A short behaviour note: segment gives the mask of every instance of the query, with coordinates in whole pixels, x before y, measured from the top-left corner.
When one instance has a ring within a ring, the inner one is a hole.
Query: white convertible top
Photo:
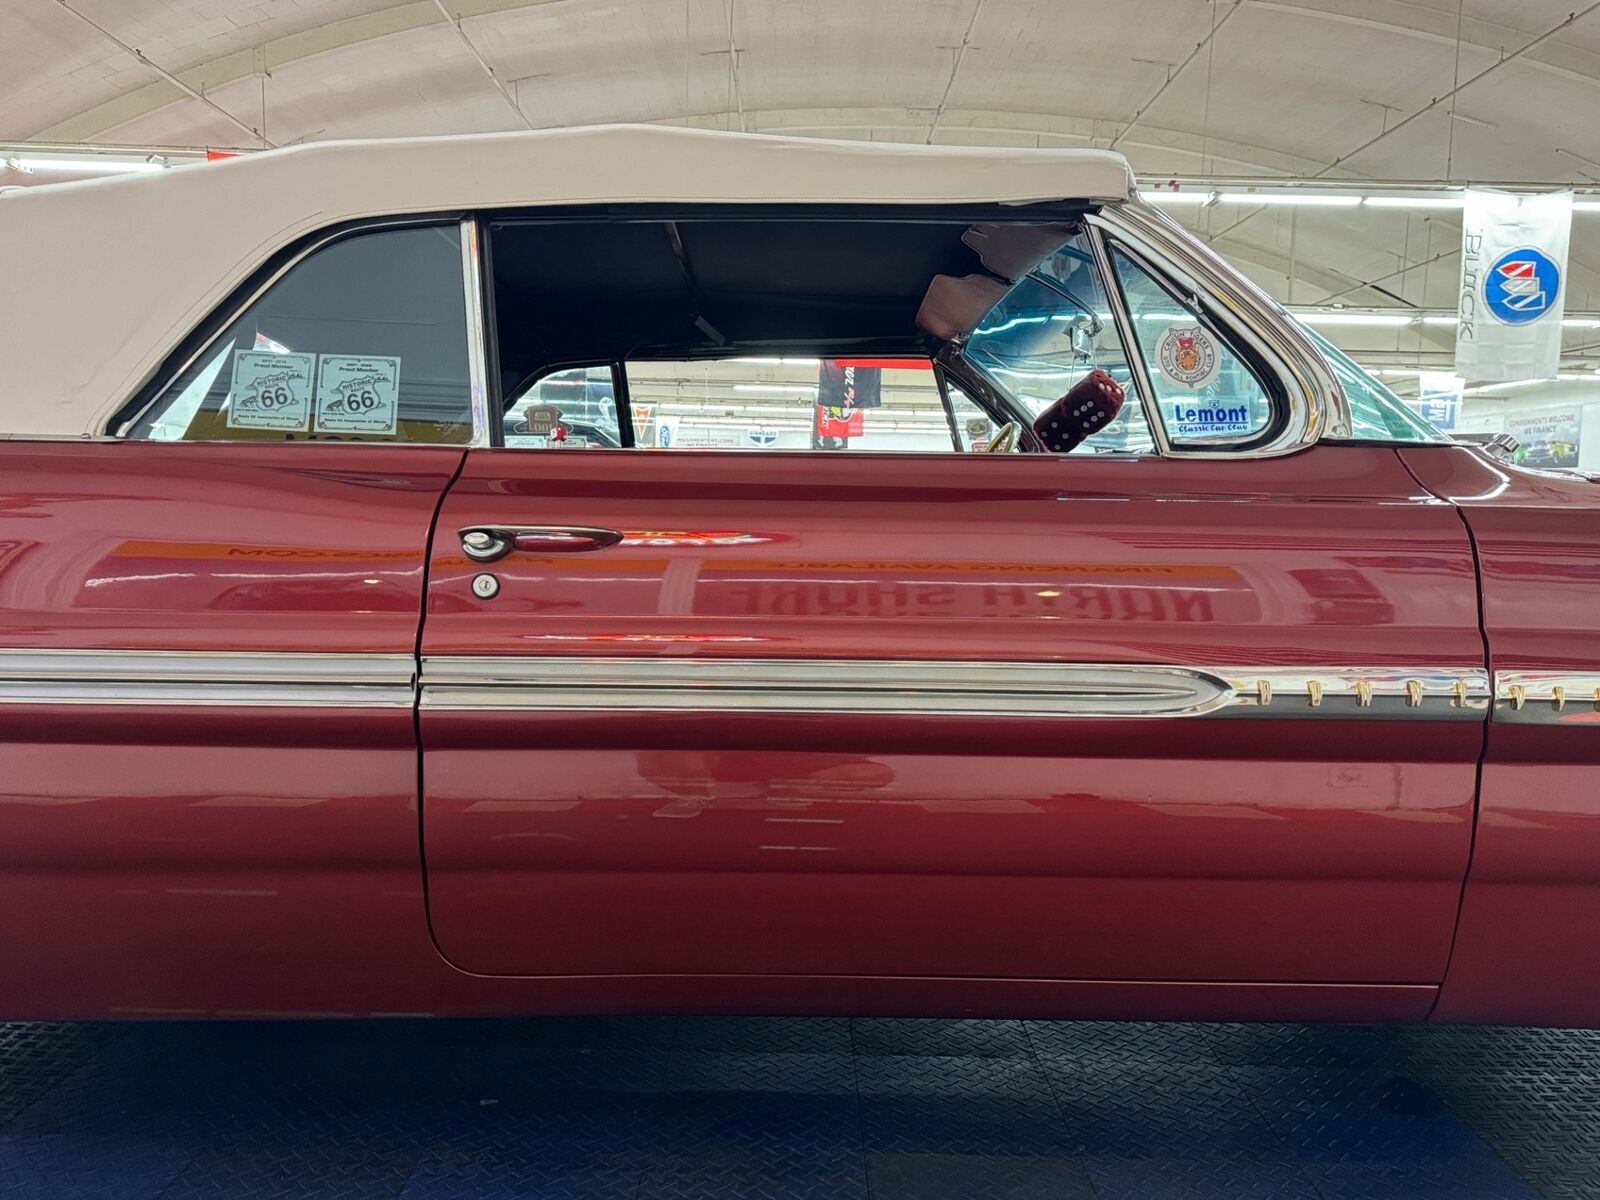
[[[0,437],[97,435],[179,342],[247,275],[297,237],[340,222],[382,216],[498,207],[636,202],[918,204],[1127,199],[1134,181],[1123,157],[1103,151],[931,147],[733,134],[644,126],[597,126],[577,129],[391,140],[316,143],[161,172],[0,192]]]

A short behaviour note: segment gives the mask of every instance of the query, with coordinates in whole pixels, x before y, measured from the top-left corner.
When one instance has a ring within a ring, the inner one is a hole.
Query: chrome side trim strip
[[[1491,703],[1488,673],[1477,669],[1183,667],[1160,665],[1017,662],[512,656],[430,656],[424,659],[419,702],[431,710],[840,713],[1037,717],[1146,718],[1198,716],[1482,720]],[[395,654],[241,653],[0,649],[0,704],[334,707],[411,707],[420,693],[411,655]],[[1600,720],[1600,675],[1507,674],[1493,694],[1496,721]]]
[[[1412,671],[1356,668],[1208,668],[1106,664],[947,661],[507,657],[431,656],[423,659],[422,707],[441,711],[746,711],[776,713],[850,713],[1036,717],[1148,718],[1219,715],[1347,718],[1368,716],[1482,721],[1491,697],[1487,673],[1476,669]]]
[[[1600,673],[1575,673],[1528,671],[1496,671],[1493,719],[1496,723],[1554,725],[1600,725]]]
[[[170,651],[0,650],[0,704],[352,707],[410,708],[416,700],[415,659],[405,654],[228,653]]]
[[[1204,672],[1180,668],[1034,663],[853,660],[427,657],[423,661],[423,708],[451,710],[509,709],[553,711],[752,711],[782,713],[838,713],[1153,717],[1199,715],[1227,704],[1231,693],[1223,680]]]
[[[1481,669],[1399,669],[1379,667],[1343,668],[1310,667],[1253,669],[1231,666],[1225,673],[1235,697],[1227,715],[1264,715],[1274,717],[1320,717],[1343,718],[1377,716],[1389,718],[1482,721],[1489,707],[1491,689],[1489,673]]]

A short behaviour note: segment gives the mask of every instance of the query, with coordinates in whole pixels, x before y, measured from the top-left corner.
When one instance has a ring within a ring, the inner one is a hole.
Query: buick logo
[[[1550,257],[1539,250],[1530,247],[1510,251],[1497,259],[1485,276],[1484,295],[1486,305],[1496,320],[1509,325],[1523,325],[1538,319],[1556,304],[1560,291],[1560,269]]]

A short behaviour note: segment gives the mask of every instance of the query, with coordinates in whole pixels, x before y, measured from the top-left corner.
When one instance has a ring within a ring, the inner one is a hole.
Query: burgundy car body
[[[0,439],[0,1017],[18,1019],[676,1011],[1294,1020],[1454,1020],[1600,1024],[1600,802],[1585,785],[1600,752],[1599,503],[1594,485],[1498,464],[1474,448],[1320,436],[1313,426],[1292,454],[1048,455],[926,455],[608,450],[540,454],[475,445],[153,442],[115,437]],[[581,554],[533,541],[484,566],[461,532],[514,527],[615,529],[621,542]]]

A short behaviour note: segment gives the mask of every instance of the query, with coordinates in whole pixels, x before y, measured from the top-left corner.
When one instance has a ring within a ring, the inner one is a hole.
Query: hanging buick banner
[[[1459,295],[1455,373],[1467,379],[1491,381],[1555,378],[1559,365],[1572,201],[1572,192],[1525,195],[1473,188],[1466,193],[1463,215],[1462,269]]]

